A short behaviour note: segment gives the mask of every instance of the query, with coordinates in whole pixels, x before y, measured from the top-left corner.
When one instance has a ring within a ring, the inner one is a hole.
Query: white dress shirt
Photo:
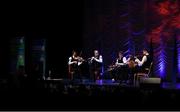
[[[71,65],[77,63],[77,61],[72,61],[72,57],[69,57],[69,59],[68,64]],[[74,57],[73,56],[73,58],[74,58]]]
[[[103,63],[103,59],[101,55],[100,54],[99,59],[95,57],[92,57],[92,60],[95,60],[96,62]]]
[[[118,65],[125,65],[126,64],[128,60],[127,61],[126,57],[123,57],[123,63],[118,63],[118,59],[117,59],[115,64]]]
[[[142,66],[147,60],[147,55],[144,55],[141,61],[138,59],[137,59],[134,61],[138,63],[138,66]]]

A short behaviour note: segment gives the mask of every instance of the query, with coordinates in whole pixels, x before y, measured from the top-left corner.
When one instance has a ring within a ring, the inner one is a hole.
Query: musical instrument
[[[91,64],[93,62],[94,58],[95,57],[90,57],[92,58],[88,58],[88,63]]]
[[[116,68],[115,65],[110,65],[108,69],[106,70],[108,71],[112,71]]]
[[[127,65],[125,64],[113,64],[112,66],[111,64],[107,70],[108,71],[112,71],[117,69],[121,67]]]
[[[135,66],[135,65],[134,61],[129,61],[128,64],[129,69],[130,68],[134,68]]]
[[[82,64],[82,63],[86,61],[86,60],[79,56],[75,57],[74,56],[75,61],[73,61],[75,65],[76,63],[78,66]]]
[[[138,65],[137,64],[134,60],[129,60],[127,63],[128,67],[130,68],[134,68]]]

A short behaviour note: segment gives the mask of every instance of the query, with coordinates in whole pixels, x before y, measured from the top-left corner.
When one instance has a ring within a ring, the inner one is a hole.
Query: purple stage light
[[[178,61],[178,73],[180,76],[180,41],[179,39],[178,43],[177,47],[178,45],[177,51],[178,49],[177,53],[178,53],[177,57]]]
[[[161,44],[160,44],[160,50],[158,55],[158,61],[159,63],[158,63],[158,71],[161,78],[164,78],[166,74],[166,51],[165,51],[165,45],[163,44],[163,42],[161,42]],[[162,41],[162,40],[161,40]]]

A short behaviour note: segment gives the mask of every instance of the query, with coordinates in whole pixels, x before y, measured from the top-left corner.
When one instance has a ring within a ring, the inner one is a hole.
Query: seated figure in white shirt
[[[121,51],[118,53],[118,57],[115,64],[117,66],[126,65],[127,61],[126,57],[123,57],[123,55]]]
[[[138,66],[141,67],[142,70],[146,69],[144,68],[149,68],[151,61],[150,56],[147,50],[145,49],[143,49],[143,55],[142,60],[140,60],[136,58],[135,61],[137,64],[138,62]]]
[[[144,49],[143,52],[143,56],[141,62],[140,60],[136,58],[135,61],[136,62],[138,63],[138,66],[143,66],[143,65],[147,60],[148,57],[146,56],[149,56],[149,52],[148,54],[147,50]]]
[[[116,59],[115,66],[113,66],[113,71],[111,73],[112,78],[113,82],[115,80],[125,81],[127,78],[127,74],[125,73],[126,71],[125,70],[127,63],[128,59],[127,61],[126,57],[124,57],[122,51],[119,51],[118,54],[118,58]]]

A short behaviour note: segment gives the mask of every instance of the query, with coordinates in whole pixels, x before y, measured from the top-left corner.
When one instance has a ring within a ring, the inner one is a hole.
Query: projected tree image
[[[152,15],[154,16],[149,17],[150,21],[152,21],[153,25],[149,28],[149,32],[147,34],[148,42],[152,41],[154,48],[154,57],[158,57],[159,58],[154,58],[154,62],[156,63],[154,69],[154,73],[159,75],[164,78],[167,77],[169,80],[170,78],[169,77],[173,74],[175,78],[175,74],[173,72],[173,62],[173,58],[175,58],[175,54],[172,53],[177,49],[174,48],[174,44],[176,43],[173,42],[176,37],[175,36],[177,32],[177,29],[180,29],[180,13],[178,0],[173,1],[169,0],[166,0],[162,1],[151,2],[148,9],[151,9],[153,14]],[[168,67],[170,69],[165,69]]]

